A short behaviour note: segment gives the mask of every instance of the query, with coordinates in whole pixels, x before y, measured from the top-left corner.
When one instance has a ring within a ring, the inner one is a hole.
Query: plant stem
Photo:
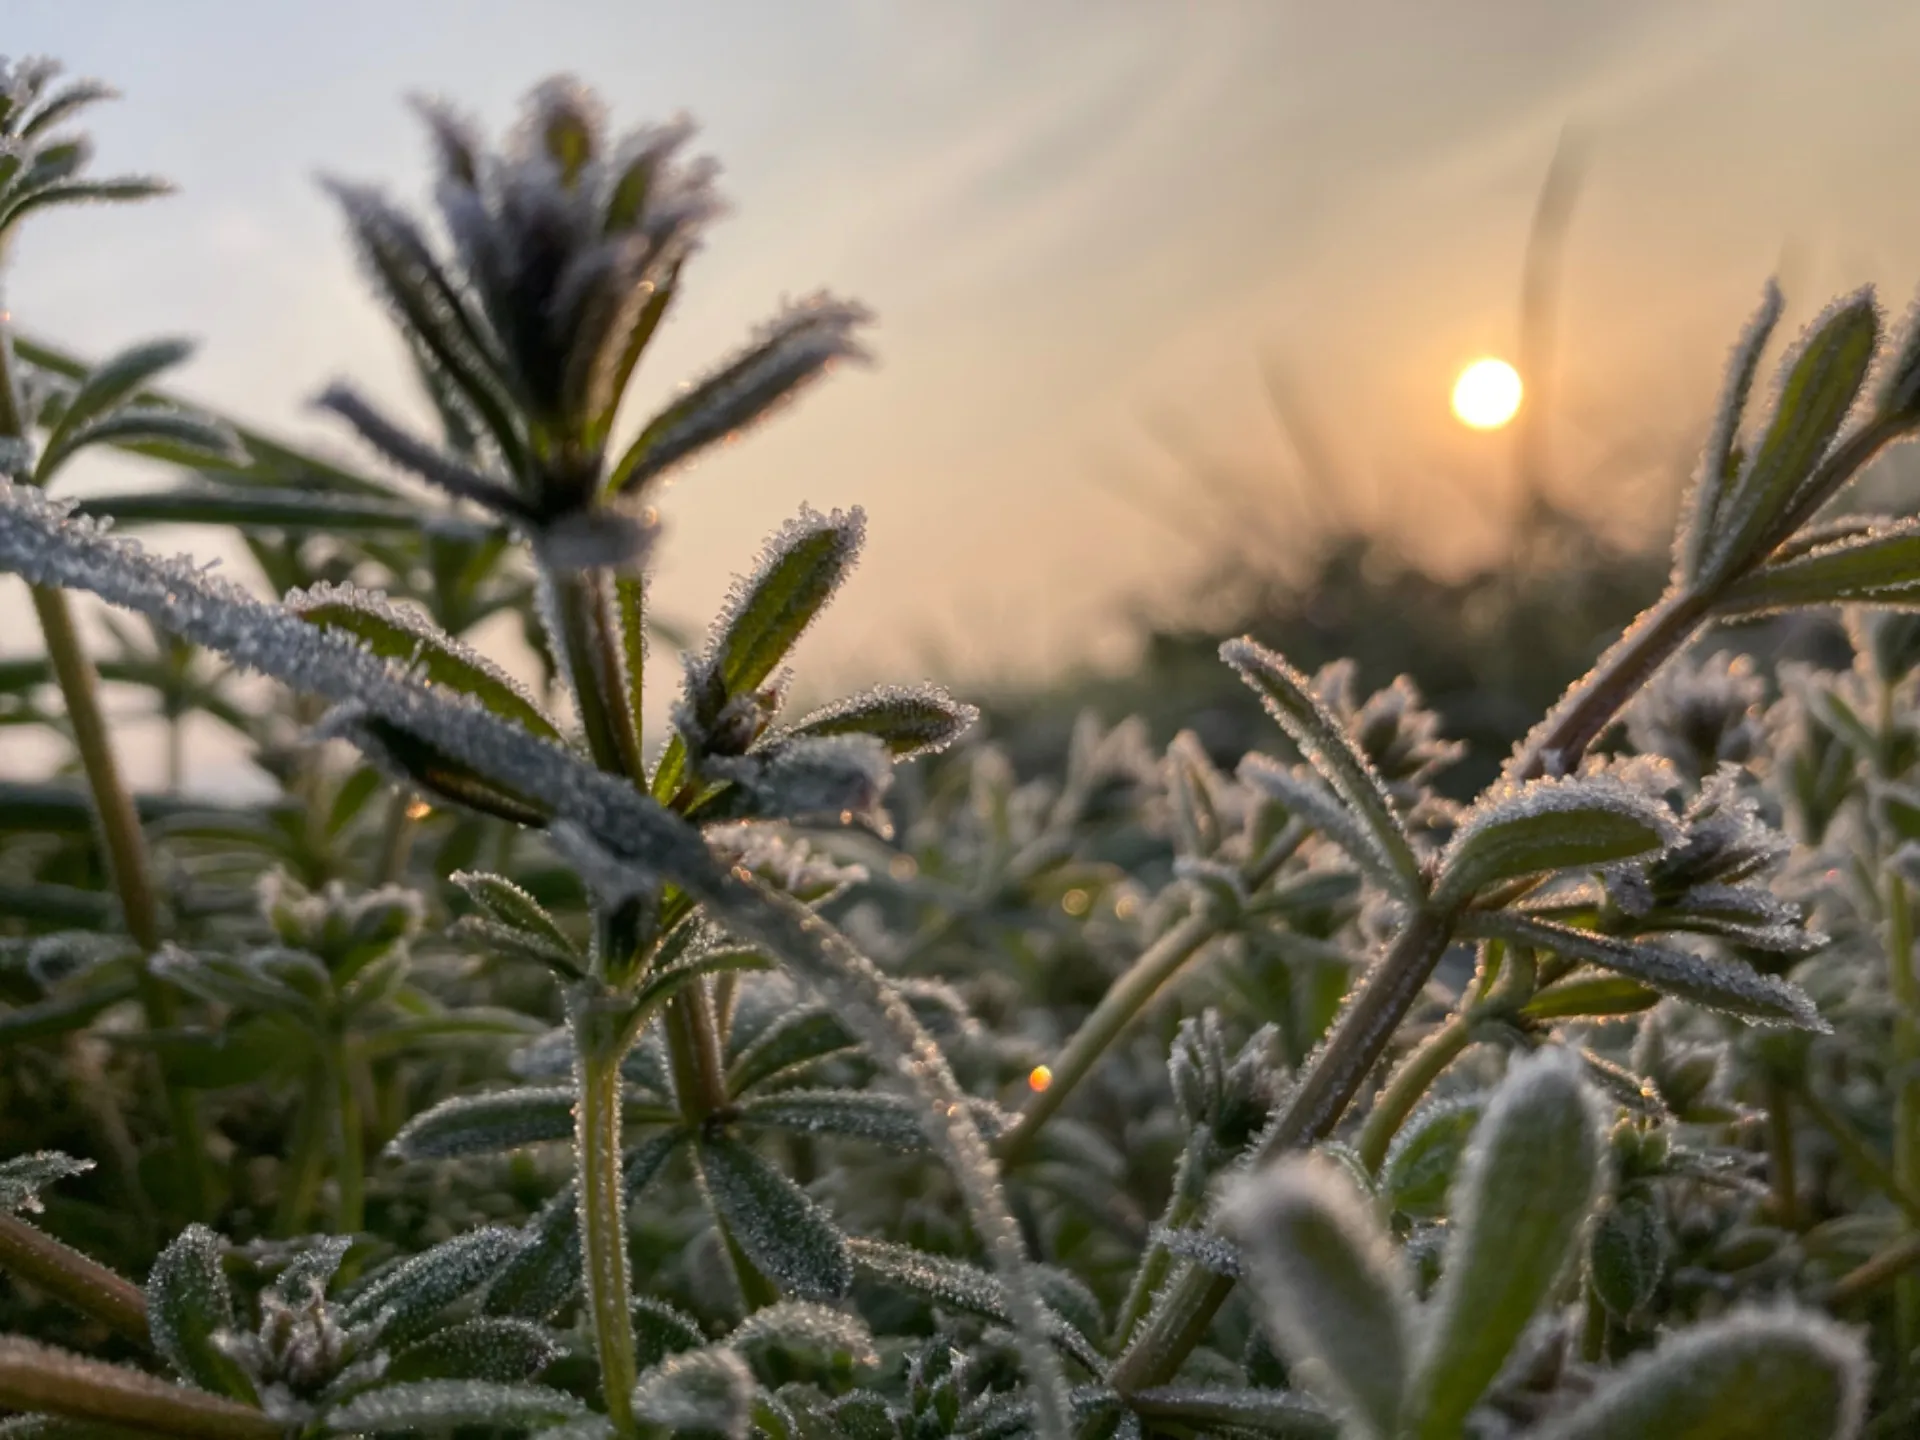
[[[1393,1140],[1409,1116],[1441,1074],[1467,1049],[1471,1041],[1471,1022],[1467,1012],[1456,1013],[1424,1039],[1409,1053],[1376,1099],[1362,1127],[1357,1146],[1361,1160],[1370,1172],[1379,1173]]]
[[[253,1408],[201,1390],[175,1385],[125,1367],[87,1358],[8,1335],[0,1338],[0,1408],[53,1415],[122,1434],[176,1436],[191,1440],[284,1440],[289,1426]]]
[[[1914,971],[1914,931],[1911,901],[1904,878],[1888,867],[1884,882],[1885,951],[1889,985],[1895,1008],[1893,1032],[1893,1073],[1899,1077],[1894,1106],[1893,1174],[1902,1190],[1920,1194],[1920,1072],[1920,983]],[[1920,1340],[1920,1282],[1910,1276],[1902,1279],[1897,1291],[1898,1320],[1903,1354],[1909,1353]]]
[[[1220,932],[1219,922],[1211,911],[1198,908],[1157,939],[1107,991],[1052,1065],[1048,1088],[1034,1093],[1016,1123],[1001,1136],[996,1149],[1002,1165],[1013,1165],[1024,1155],[1040,1128],[1065,1102],[1106,1051],[1208,942]]]
[[[414,817],[414,807],[419,801],[417,793],[401,787],[391,797],[383,828],[380,855],[374,874],[375,885],[397,884],[404,879],[418,825]]]
[[[1128,1341],[1148,1312],[1154,1296],[1161,1288],[1171,1267],[1172,1256],[1163,1244],[1151,1244],[1134,1275],[1113,1332],[1113,1346],[1122,1346]],[[1188,1226],[1200,1214],[1208,1178],[1204,1162],[1195,1142],[1191,1142],[1182,1153],[1171,1196],[1159,1222],[1160,1229],[1170,1231]]]
[[[146,1307],[143,1291],[121,1276],[16,1216],[0,1213],[0,1268],[109,1326],[113,1330],[145,1346],[149,1341]]]
[[[667,1002],[665,1027],[669,1057],[682,1119],[694,1127],[731,1105],[717,1021],[710,994],[702,980],[696,979],[682,986]]]
[[[283,1238],[304,1233],[324,1170],[325,1150],[333,1129],[328,1120],[334,1093],[325,1061],[317,1059],[310,1064],[299,1111],[295,1119],[290,1144],[283,1167],[282,1183],[274,1220],[275,1233]]]
[[[335,1230],[338,1235],[353,1236],[364,1228],[365,1135],[352,1061],[345,1045],[336,1048],[332,1066],[335,1080],[336,1116],[340,1139],[340,1150],[336,1165],[338,1200]]]
[[[1857,1299],[1888,1281],[1907,1277],[1920,1262],[1920,1235],[1910,1235],[1876,1254],[1837,1281],[1824,1297],[1828,1308],[1839,1308]]]
[[[584,1287],[608,1417],[622,1436],[634,1433],[632,1393],[637,1377],[633,1335],[623,1167],[621,1027],[608,1012],[604,993],[583,988],[569,999],[570,1021],[576,1048],[576,1157]]]
[[[1587,749],[1636,691],[1688,642],[1711,613],[1711,597],[1705,593],[1672,587],[1628,628],[1581,683],[1570,690],[1526,740],[1505,772],[1509,780],[1523,781],[1551,773],[1570,774]]]
[[[89,785],[109,870],[128,932],[145,955],[152,955],[161,945],[161,927],[148,850],[131,793],[125,784],[100,704],[98,676],[79,637],[68,596],[61,590],[32,586],[30,590],[51,665],[64,700],[76,749]],[[195,1098],[183,1088],[169,1083],[161,1067],[183,1205],[190,1217],[204,1215],[207,1203],[206,1144]],[[164,1031],[177,1025],[177,1012],[172,992],[142,964],[136,979],[149,1030]],[[0,373],[0,393],[10,389],[10,382]],[[4,351],[5,335],[0,332],[0,351]]]
[[[1311,1062],[1263,1139],[1253,1162],[1257,1165],[1331,1133],[1450,943],[1453,916],[1424,908],[1413,915],[1337,1021],[1333,1033]],[[1197,1344],[1233,1288],[1234,1280],[1188,1265],[1110,1372],[1109,1383],[1122,1394],[1168,1382]],[[1083,1425],[1081,1436],[1093,1433]]]
[[[1777,1080],[1767,1082],[1767,1142],[1776,1222],[1786,1230],[1800,1229],[1796,1157],[1788,1093],[1784,1084]]]
[[[553,638],[560,652],[557,657],[568,677],[583,730],[596,765],[610,773],[638,777],[644,775],[631,722],[618,679],[617,650],[598,588],[590,575],[548,572],[544,580],[551,590],[561,632]]]

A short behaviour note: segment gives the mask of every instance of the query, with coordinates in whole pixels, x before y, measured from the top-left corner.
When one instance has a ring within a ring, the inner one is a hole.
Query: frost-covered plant
[[[801,509],[684,660],[669,732],[648,736],[650,493],[668,473],[862,353],[860,307],[823,296],[801,303],[627,436],[620,405],[719,202],[684,121],[612,140],[590,95],[549,81],[501,149],[429,104],[441,235],[365,187],[331,185],[439,419],[424,436],[345,383],[321,397],[391,473],[365,473],[181,406],[155,387],[183,346],[141,345],[98,367],[0,332],[0,566],[32,584],[49,656],[0,673],[1,720],[69,726],[89,803],[56,785],[7,787],[0,810],[0,1062],[24,1156],[0,1165],[0,1258],[36,1337],[0,1340],[0,1435],[881,1437],[1850,1435],[1920,1414],[1920,1134],[1911,886],[1920,827],[1914,628],[1898,618],[1920,587],[1915,521],[1824,517],[1830,499],[1879,450],[1920,426],[1920,334],[1900,339],[1869,386],[1880,317],[1865,293],[1828,310],[1785,362],[1770,415],[1741,434],[1777,294],[1742,341],[1676,544],[1669,588],[1468,804],[1435,790],[1460,752],[1406,678],[1370,692],[1345,662],[1309,677],[1249,639],[1222,648],[1288,737],[1288,754],[1214,755],[1189,731],[1157,753],[1139,723],[1080,725],[1062,776],[1024,779],[987,743],[942,757],[974,716],[936,687],[884,688],[804,712],[788,703],[787,657],[858,556],[862,515]],[[100,670],[154,691],[169,722],[206,713],[248,737],[283,794],[262,807],[133,796],[120,779],[66,591],[142,616]],[[39,204],[152,192],[76,180],[85,147],[53,133],[98,87],[52,90],[50,66],[0,71],[0,235]],[[1837,673],[1681,657],[1711,624],[1836,603],[1852,607],[1853,668]],[[235,525],[279,602],[109,533],[108,519]],[[192,469],[175,489],[67,501],[49,488],[96,442]],[[503,612],[523,618],[546,683],[529,688],[459,637]],[[255,703],[209,657],[266,675],[297,698]],[[82,1252],[97,1246],[148,1272],[142,1287]]]

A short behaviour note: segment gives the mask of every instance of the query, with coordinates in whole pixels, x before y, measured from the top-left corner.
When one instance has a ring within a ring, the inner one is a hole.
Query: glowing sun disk
[[[1457,418],[1468,427],[1483,430],[1496,429],[1508,423],[1518,411],[1523,393],[1521,378],[1512,365],[1498,358],[1488,357],[1473,361],[1458,376],[1452,392],[1452,408]]]

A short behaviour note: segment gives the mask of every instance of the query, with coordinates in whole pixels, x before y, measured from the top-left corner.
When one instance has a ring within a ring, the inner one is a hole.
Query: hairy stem
[[[621,1435],[633,1434],[632,1392],[637,1376],[631,1309],[631,1282],[627,1244],[623,1155],[621,1050],[625,1032],[598,992],[575,994],[569,1006],[575,1051],[577,1089],[575,1142],[584,1289],[608,1416]]]
[[[1893,1175],[1903,1191],[1920,1193],[1920,1072],[1920,982],[1914,970],[1914,931],[1911,899],[1904,879],[1889,867],[1884,880],[1885,950],[1889,987],[1894,1003],[1893,1072],[1900,1077],[1895,1096],[1893,1147]],[[1903,1353],[1910,1353],[1915,1343],[1920,1343],[1920,1280],[1903,1276],[1897,1290],[1897,1310]]]
[[[149,1339],[145,1298],[141,1290],[121,1276],[16,1216],[0,1213],[0,1268],[145,1346]]]
[[[51,665],[64,700],[76,749],[89,785],[110,874],[120,901],[123,921],[135,943],[149,956],[161,946],[161,927],[149,853],[132,795],[124,781],[100,703],[98,676],[78,634],[68,595],[61,590],[32,586],[31,594]],[[206,1207],[205,1140],[197,1103],[190,1092],[168,1082],[162,1077],[176,1155],[176,1169],[184,1207],[191,1216],[203,1215]],[[178,1023],[174,994],[142,964],[136,979],[149,1030],[170,1030]]]
[[[395,884],[404,880],[418,825],[415,806],[421,803],[415,792],[401,787],[391,795],[383,827],[380,852],[374,875],[375,885]]]
[[[333,1064],[340,1149],[336,1164],[336,1180],[338,1197],[335,1231],[341,1235],[355,1235],[364,1228],[365,1137],[364,1126],[351,1056],[343,1044],[336,1048]]]
[[[1467,1012],[1456,1013],[1418,1044],[1393,1074],[1375,1101],[1362,1127],[1358,1142],[1359,1157],[1370,1172],[1378,1173],[1399,1130],[1438,1078],[1470,1046],[1472,1026]]]
[[[1105,993],[1100,1001],[1051,1066],[1051,1079],[1046,1089],[1034,1093],[1016,1123],[1003,1134],[996,1148],[1002,1165],[1013,1165],[1027,1152],[1039,1130],[1064,1103],[1112,1045],[1219,930],[1219,923],[1209,911],[1195,910],[1155,941]]]
[[[1783,1083],[1775,1080],[1767,1083],[1767,1144],[1775,1221],[1783,1228],[1794,1231],[1801,1227],[1796,1157],[1788,1091]]]
[[[203,1391],[179,1386],[133,1370],[8,1336],[0,1338],[0,1408],[46,1414],[81,1422],[89,1434],[99,1425],[114,1434],[175,1436],[193,1440],[283,1440],[289,1427],[254,1408]]]
[[[330,1114],[334,1093],[324,1061],[315,1060],[310,1066],[282,1170],[281,1187],[274,1219],[275,1234],[284,1237],[305,1232],[325,1167],[325,1152],[333,1131]]]

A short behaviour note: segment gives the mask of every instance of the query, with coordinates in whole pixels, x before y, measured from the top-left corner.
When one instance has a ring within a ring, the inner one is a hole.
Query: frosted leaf
[[[488,476],[413,435],[381,413],[349,386],[337,383],[325,389],[313,404],[345,420],[369,446],[397,467],[457,498],[474,503],[499,518],[529,524],[536,518],[528,503],[501,481]]]
[[[414,605],[395,605],[380,591],[323,583],[307,589],[290,591],[283,602],[289,611],[321,629],[341,630],[357,638],[377,655],[400,662],[425,685],[443,687],[478,700],[488,709],[546,739],[559,740],[560,732],[529,691],[494,662],[442,630]]]
[[[582,1269],[577,1187],[570,1181],[523,1227],[521,1247],[507,1259],[489,1285],[483,1306],[489,1313],[539,1319],[550,1318],[579,1291]],[[675,1130],[656,1137],[628,1151],[622,1179],[626,1201],[630,1204],[661,1171],[686,1136]]]
[[[1475,915],[1468,923],[1468,929],[1484,938],[1499,938],[1600,966],[1641,981],[1659,991],[1757,1023],[1772,1023],[1823,1033],[1831,1029],[1804,991],[1787,981],[1760,972],[1743,963],[1716,960],[1676,948],[1609,936],[1509,912]]]
[[[715,859],[729,868],[749,871],[774,887],[810,905],[819,906],[844,893],[847,888],[868,879],[868,872],[863,865],[845,863],[809,843],[805,838],[763,824],[704,824],[702,832]]]
[[[850,1238],[847,1248],[858,1274],[961,1313],[1004,1322],[1010,1318],[1006,1290],[994,1275],[964,1262],[921,1252],[905,1246],[863,1238]],[[1046,1333],[1055,1346],[1095,1375],[1104,1372],[1104,1363],[1097,1351],[1074,1326],[1049,1307],[1044,1307]]]
[[[739,1095],[757,1086],[788,1082],[798,1078],[808,1068],[854,1048],[856,1043],[838,1017],[824,1007],[800,1006],[783,1015],[730,1059],[728,1073],[729,1092]]]
[[[587,1407],[574,1396],[548,1387],[469,1380],[430,1380],[386,1386],[357,1396],[327,1414],[324,1433],[335,1436],[405,1434],[421,1431],[442,1431],[461,1426],[514,1427],[557,1424],[587,1414]]]
[[[790,1090],[741,1102],[737,1111],[742,1122],[817,1135],[832,1135],[868,1141],[902,1153],[923,1153],[930,1148],[918,1106],[904,1096],[872,1091],[826,1089],[820,1090]],[[986,1136],[995,1137],[1011,1123],[1009,1117],[990,1102],[976,1099],[972,1104],[977,1122]]]
[[[1468,1142],[1486,1107],[1485,1095],[1473,1095],[1428,1103],[1415,1113],[1395,1137],[1380,1168],[1380,1189],[1397,1210],[1416,1219],[1436,1219],[1445,1214],[1448,1194]]]
[[[323,1296],[354,1242],[351,1236],[314,1236],[288,1259],[271,1287],[282,1298],[290,1303],[304,1303],[318,1300]]]
[[[890,830],[882,806],[893,779],[891,758],[883,740],[865,734],[786,739],[738,757],[716,756],[704,761],[703,772],[716,780],[733,780],[740,788],[745,813],[753,818],[786,820],[797,823],[858,820],[883,834]]]
[[[1646,1436],[1735,1435],[1786,1440],[1816,1436],[1847,1440],[1859,1434],[1866,1407],[1870,1365],[1860,1335],[1818,1312],[1793,1305],[1766,1310],[1749,1308],[1671,1333],[1651,1352],[1643,1352],[1600,1380],[1592,1396],[1539,1429],[1540,1440],[1637,1440]]]
[[[744,351],[690,389],[649,422],[616,465],[608,482],[611,491],[636,490],[682,460],[766,417],[840,360],[864,361],[871,358],[854,337],[855,330],[872,322],[871,313],[857,303],[842,301],[822,292],[797,303],[767,324]]]
[[[345,1305],[342,1316],[350,1324],[366,1324],[383,1317],[382,1335],[391,1342],[406,1339],[448,1305],[487,1284],[525,1243],[519,1232],[504,1226],[486,1226],[457,1236],[407,1260],[364,1285]]]
[[[488,1317],[471,1320],[443,1329],[393,1355],[382,1379],[389,1384],[429,1380],[476,1380],[513,1384],[531,1379],[563,1353],[554,1336],[541,1327],[519,1319]]]
[[[732,1237],[755,1267],[793,1294],[806,1298],[836,1298],[845,1293],[852,1279],[845,1238],[825,1212],[789,1179],[740,1142],[718,1136],[702,1136],[698,1148],[701,1171],[714,1206]]]
[[[1240,1248],[1222,1236],[1196,1227],[1169,1228],[1155,1224],[1149,1231],[1148,1242],[1150,1246],[1158,1246],[1177,1258],[1188,1262],[1211,1274],[1239,1280],[1245,1272]]]
[[[1355,1422],[1356,1434],[1384,1437],[1395,1434],[1409,1362],[1412,1292],[1398,1257],[1347,1175],[1323,1156],[1293,1156],[1237,1181],[1221,1209],[1226,1230],[1238,1237],[1266,1331],[1319,1399]]]
[[[716,1432],[733,1440],[745,1440],[751,1423],[754,1388],[752,1375],[744,1361],[730,1349],[715,1346],[670,1357],[641,1375],[633,1394],[633,1408],[640,1418],[668,1429],[669,1433]]]
[[[480,951],[503,957],[524,960],[547,966],[563,976],[574,979],[582,978],[587,973],[584,958],[573,953],[556,950],[528,933],[472,914],[457,918],[447,931],[448,937]]]
[[[1911,611],[1920,600],[1920,523],[1904,520],[1873,527],[1762,566],[1725,588],[1715,613],[1731,618],[1756,617],[1794,609],[1831,605],[1854,604]]]
[[[1723,496],[1733,477],[1739,459],[1735,451],[1740,425],[1766,343],[1781,316],[1784,302],[1776,281],[1768,280],[1759,309],[1749,321],[1732,352],[1726,380],[1691,491],[1682,507],[1683,522],[1675,537],[1676,576],[1689,580],[1697,577],[1707,546],[1718,527]]]
[[[72,434],[96,419],[109,414],[136,397],[139,391],[162,372],[183,362],[192,354],[193,343],[178,339],[161,339],[136,344],[93,367],[74,387],[62,407],[58,421],[51,425],[46,436],[47,455],[62,452]]]
[[[1441,858],[1434,899],[1441,903],[1461,903],[1491,885],[1533,874],[1566,869],[1583,869],[1658,855],[1678,843],[1681,831],[1664,803],[1608,774],[1534,780],[1518,787],[1495,786],[1467,810]]]
[[[1343,850],[1369,877],[1395,895],[1407,895],[1409,882],[1371,830],[1310,770],[1288,768],[1266,756],[1251,752],[1242,760],[1237,773],[1242,782],[1273,798],[1294,817]]]
[[[573,1135],[575,1093],[571,1086],[547,1089],[519,1089],[446,1099],[410,1119],[386,1146],[386,1153],[397,1159],[418,1161],[498,1153],[541,1142],[569,1140]]]
[[[942,687],[931,683],[911,686],[883,685],[810,712],[784,733],[799,736],[871,735],[883,742],[894,759],[901,760],[943,752],[977,722],[978,708],[956,700]]]
[[[706,1336],[697,1320],[667,1302],[644,1295],[634,1296],[631,1306],[636,1362],[643,1371],[670,1355],[700,1348],[706,1343]]]
[[[1395,888],[1404,891],[1419,888],[1419,865],[1395,812],[1384,781],[1344,727],[1313,692],[1311,682],[1277,654],[1245,637],[1223,643],[1219,654],[1261,698],[1268,711],[1298,747],[1303,757],[1361,821],[1403,882]]]
[[[526,892],[505,877],[460,870],[449,877],[488,918],[470,928],[477,937],[497,943],[510,936],[513,948],[565,972],[581,974],[586,970],[584,954],[553,917]]]
[[[850,573],[864,540],[865,516],[860,509],[823,515],[804,505],[799,516],[787,522],[764,546],[755,573],[736,582],[712,627],[703,653],[688,660],[686,695],[676,714],[676,724],[695,753],[740,753],[745,744],[729,741],[721,725],[728,703],[749,696],[768,680]]]
[[[803,1301],[784,1301],[757,1310],[738,1325],[727,1337],[727,1346],[753,1355],[763,1350],[784,1351],[817,1364],[847,1364],[861,1368],[877,1365],[880,1359],[867,1324],[856,1315],[818,1303]]]
[[[157,1258],[145,1288],[149,1330],[155,1351],[182,1377],[205,1390],[248,1403],[258,1403],[254,1384],[243,1368],[216,1343],[216,1336],[235,1328],[235,1315],[223,1267],[225,1246],[220,1236],[202,1224],[189,1225]]]
[[[1810,325],[1780,366],[1780,379],[1768,428],[1737,475],[1731,477],[1716,508],[1712,534],[1706,541],[1697,572],[1710,583],[1724,578],[1783,541],[1831,495],[1831,485],[1848,476],[1819,477],[1817,468],[1843,425],[1868,374],[1879,338],[1879,313],[1869,286],[1828,306]]]
[[[599,1415],[591,1415],[567,1422],[559,1426],[532,1432],[532,1440],[618,1440],[617,1433],[608,1419]]]
[[[1604,1181],[1600,1110],[1575,1058],[1563,1050],[1547,1049],[1517,1061],[1486,1104],[1450,1198],[1452,1222],[1440,1283],[1428,1305],[1424,1337],[1411,1381],[1408,1413],[1421,1416],[1429,1434],[1457,1433],[1559,1277]]]
[[[56,1151],[41,1151],[0,1162],[0,1213],[39,1213],[42,1208],[37,1192],[58,1180],[86,1173],[95,1168],[94,1161],[75,1158]]]

